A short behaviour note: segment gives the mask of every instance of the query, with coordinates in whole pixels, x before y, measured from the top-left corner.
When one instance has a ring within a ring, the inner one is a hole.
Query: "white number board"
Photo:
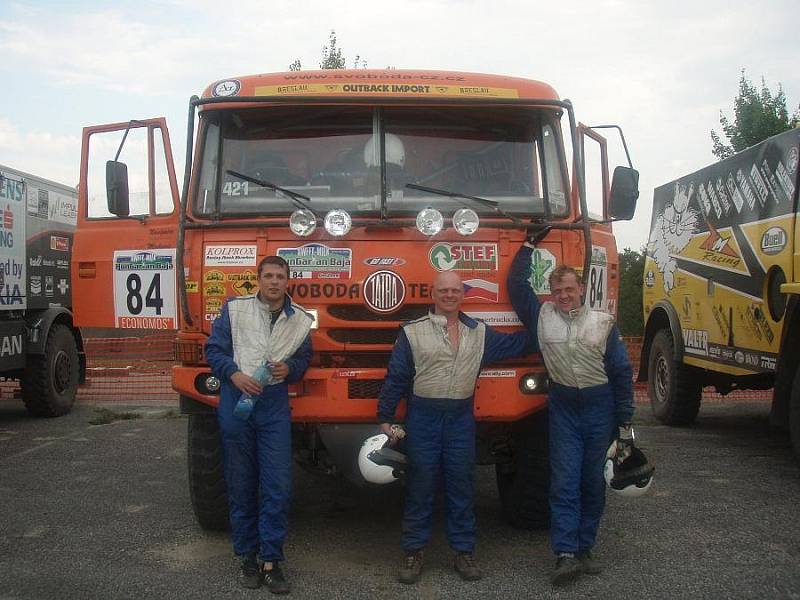
[[[118,328],[160,329],[164,330],[177,329],[176,306],[176,282],[175,267],[176,251],[174,247],[165,249],[131,250],[115,251],[113,265],[115,320]]]

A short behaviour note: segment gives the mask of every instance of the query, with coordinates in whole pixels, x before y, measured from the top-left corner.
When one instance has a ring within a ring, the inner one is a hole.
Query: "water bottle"
[[[254,398],[250,395],[244,392],[243,392],[234,408],[233,415],[242,420],[247,420],[252,413],[255,403]]]
[[[269,385],[273,383],[273,378],[271,370],[269,363],[266,363],[259,366],[254,372],[253,377],[255,379],[263,386]]]

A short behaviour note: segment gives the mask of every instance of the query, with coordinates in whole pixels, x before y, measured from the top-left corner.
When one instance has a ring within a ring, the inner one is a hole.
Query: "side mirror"
[[[615,220],[629,220],[633,218],[639,193],[638,187],[639,173],[635,169],[619,166],[614,169],[610,194],[609,211],[609,217]]]
[[[124,163],[110,160],[106,162],[106,185],[108,209],[110,213],[120,217],[124,217],[129,216],[129,195],[127,165]]]

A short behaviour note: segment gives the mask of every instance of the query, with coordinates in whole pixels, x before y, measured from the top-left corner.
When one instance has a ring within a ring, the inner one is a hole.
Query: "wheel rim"
[[[65,393],[69,388],[71,384],[71,360],[69,355],[63,351],[59,351],[54,358],[53,369],[53,387],[55,392],[60,395]]]
[[[655,399],[657,403],[662,404],[665,402],[668,394],[669,370],[665,356],[662,354],[657,357],[655,379],[654,385]]]

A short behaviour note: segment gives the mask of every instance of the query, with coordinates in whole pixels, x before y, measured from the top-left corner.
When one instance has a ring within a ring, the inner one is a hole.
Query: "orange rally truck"
[[[216,411],[220,383],[204,361],[203,346],[225,299],[257,291],[257,262],[266,255],[280,255],[290,264],[290,295],[315,316],[314,359],[303,381],[290,388],[295,455],[305,466],[359,480],[357,454],[362,441],[376,431],[376,404],[399,325],[428,312],[430,283],[438,272],[453,270],[465,281],[464,312],[508,332],[521,325],[506,296],[504,281],[519,245],[532,235],[539,241],[531,263],[531,285],[538,294],[548,295],[548,274],[561,262],[579,268],[587,284],[587,299],[594,308],[615,312],[618,295],[618,259],[611,221],[633,217],[639,177],[632,167],[618,167],[608,181],[606,140],[593,128],[577,124],[571,104],[547,84],[519,78],[456,72],[393,70],[324,70],[235,77],[215,82],[189,103],[186,164],[180,196],[164,118],[87,127],[83,132],[78,218],[72,265],[76,322],[83,327],[177,330],[172,384],[188,417],[188,470],[193,508],[201,526],[213,529],[227,526],[227,505]],[[501,506],[511,524],[527,529],[546,525],[548,481],[546,410],[547,373],[539,355],[486,368],[480,373],[475,396],[478,463],[495,465]],[[564,136],[573,150],[572,170],[568,168]]]

